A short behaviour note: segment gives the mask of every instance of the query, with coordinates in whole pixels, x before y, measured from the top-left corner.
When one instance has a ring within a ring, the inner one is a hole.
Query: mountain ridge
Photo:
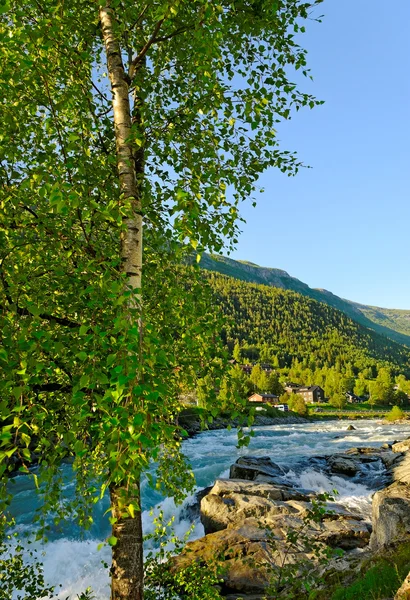
[[[260,266],[252,262],[233,259],[219,255],[203,254],[199,265],[206,270],[218,272],[247,282],[261,284],[288,290],[294,291],[328,305],[341,311],[360,324],[392,340],[410,347],[410,310],[402,309],[387,309],[375,306],[363,304],[342,298],[325,289],[312,288],[307,284],[292,276],[287,271],[280,269]]]

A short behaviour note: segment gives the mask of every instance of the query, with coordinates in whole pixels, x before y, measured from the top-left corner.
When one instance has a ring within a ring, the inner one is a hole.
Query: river
[[[228,477],[230,465],[241,455],[268,456],[283,468],[289,480],[305,488],[321,491],[330,491],[336,488],[339,493],[339,501],[370,518],[371,498],[376,486],[369,485],[335,476],[329,477],[310,466],[303,468],[303,459],[318,455],[332,454],[356,446],[379,446],[383,443],[410,437],[410,425],[382,424],[376,421],[354,421],[355,431],[347,431],[349,421],[330,421],[292,425],[279,425],[255,428],[255,434],[248,448],[238,450],[235,430],[222,430],[206,432],[184,442],[184,452],[191,462],[196,478],[198,489],[212,484],[217,477]],[[78,594],[89,586],[93,589],[96,600],[109,600],[108,570],[102,565],[102,561],[110,562],[110,551],[108,546],[97,552],[97,547],[109,533],[108,521],[104,514],[109,504],[102,501],[96,512],[94,525],[84,538],[74,526],[53,528],[49,543],[37,547],[43,554],[44,569],[47,583],[62,586],[57,597],[61,600],[74,600]],[[13,478],[11,489],[13,494],[12,511],[16,519],[18,530],[22,533],[33,533],[32,521],[38,503],[32,479],[23,475]],[[165,518],[175,517],[174,530],[181,538],[191,525],[184,517],[186,513],[183,506],[177,508],[171,499],[163,499],[144,482],[142,489],[145,532],[153,530],[151,509],[163,511]],[[70,497],[74,492],[74,485],[71,474],[71,469],[67,464],[65,476],[65,496]],[[192,538],[203,536],[203,529],[201,523],[196,523]]]

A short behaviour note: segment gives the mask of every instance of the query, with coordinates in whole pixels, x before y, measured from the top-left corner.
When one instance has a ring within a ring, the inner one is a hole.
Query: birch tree
[[[290,76],[292,68],[309,77],[305,51],[297,41],[321,0],[222,0],[218,3],[201,0],[109,1],[71,0],[2,0],[0,7],[1,92],[0,173],[2,184],[0,199],[0,362],[1,476],[17,466],[27,471],[34,456],[41,466],[38,483],[45,504],[39,518],[39,534],[48,535],[44,514],[53,509],[57,519],[73,516],[85,527],[90,524],[90,509],[108,490],[111,498],[112,600],[142,600],[144,592],[140,490],[140,477],[152,460],[159,461],[158,486],[178,500],[194,481],[183,457],[176,418],[181,386],[192,386],[211,369],[219,326],[203,281],[180,264],[185,253],[199,255],[205,250],[218,251],[236,244],[241,202],[254,196],[260,173],[273,166],[292,176],[302,166],[295,154],[279,147],[277,128],[303,106],[313,108],[319,101],[299,89]],[[69,506],[59,504],[61,460],[72,456],[78,489],[76,501]],[[2,501],[7,504],[6,485],[2,486]]]

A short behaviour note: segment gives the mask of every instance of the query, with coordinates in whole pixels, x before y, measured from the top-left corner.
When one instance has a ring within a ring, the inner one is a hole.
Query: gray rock
[[[333,455],[328,457],[327,458],[327,463],[332,472],[346,475],[350,476],[354,476],[360,470],[360,466],[358,462],[353,458],[349,456],[345,455]]]
[[[347,427],[347,431],[356,431],[356,428],[352,425],[350,425]]]
[[[308,497],[287,487],[282,487],[263,482],[253,482],[246,480],[217,480],[210,493],[201,500],[201,507],[200,511],[201,519],[206,534],[211,533],[225,529],[250,517],[254,517],[265,522],[272,520],[278,515],[297,513],[306,508],[285,502],[287,500],[308,500]]]
[[[257,457],[245,456],[240,458],[230,467],[230,479],[236,479],[255,480],[258,475],[264,475],[272,477],[283,475],[283,470],[268,457]]]
[[[410,533],[410,488],[406,483],[396,482],[387,488],[378,492],[373,496],[372,511],[372,533],[370,543],[370,547],[373,551],[386,546],[396,541],[406,538]]]

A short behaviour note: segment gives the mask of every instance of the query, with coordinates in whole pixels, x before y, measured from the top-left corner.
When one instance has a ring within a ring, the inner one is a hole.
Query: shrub
[[[404,419],[406,418],[406,414],[401,408],[397,406],[393,406],[393,407],[390,412],[386,415],[386,419],[389,421],[395,421],[399,420]]]
[[[296,395],[292,396],[289,401],[289,408],[293,411],[304,417],[308,415],[308,409],[304,400],[302,396],[296,394]]]

